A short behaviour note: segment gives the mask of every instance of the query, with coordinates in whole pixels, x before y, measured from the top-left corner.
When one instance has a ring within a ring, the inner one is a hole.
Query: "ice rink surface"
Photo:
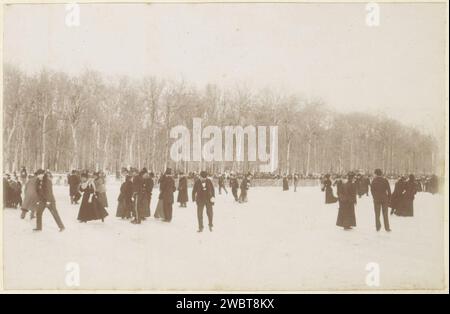
[[[294,193],[292,189],[284,193],[280,187],[254,187],[249,190],[249,203],[236,204],[230,194],[217,195],[214,210],[214,232],[197,233],[196,205],[190,201],[187,208],[180,208],[174,203],[173,221],[169,224],[150,218],[139,226],[115,217],[119,187],[119,183],[108,184],[109,215],[104,223],[100,221],[81,223],[77,222],[78,205],[70,205],[67,186],[54,186],[58,210],[67,229],[61,234],[47,209],[44,213],[43,232],[32,233],[36,220],[19,220],[20,210],[4,209],[4,225],[4,285],[6,289],[105,289],[200,290],[294,290],[379,289],[442,289],[444,284],[444,196],[425,193],[416,194],[415,216],[410,218],[390,216],[392,233],[376,232],[371,196],[359,199],[356,208],[357,227],[351,231],[344,231],[336,226],[337,204],[324,205],[325,194],[317,187],[301,187]],[[379,263],[380,283],[378,287],[366,286],[367,263]],[[71,287],[66,284],[68,263],[78,263],[80,272],[80,287]],[[152,216],[156,206],[158,191],[154,190],[152,201]]]

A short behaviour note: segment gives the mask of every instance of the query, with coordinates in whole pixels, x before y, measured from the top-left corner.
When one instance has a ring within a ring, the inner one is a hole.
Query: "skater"
[[[175,183],[172,174],[172,168],[167,168],[164,174],[160,180],[160,192],[159,199],[163,201],[162,205],[164,210],[165,219],[163,220],[166,222],[171,222],[172,216],[174,197],[173,195],[176,190]]]
[[[391,196],[391,191],[389,183],[387,179],[382,176],[382,169],[375,169],[374,173],[375,177],[372,181],[370,188],[373,199],[376,227],[377,233],[381,228],[380,215],[381,211],[383,216],[384,227],[387,232],[391,231],[389,223],[389,209],[388,207]]]
[[[236,202],[240,201],[239,200],[238,193],[239,186],[239,182],[234,173],[233,172],[230,176],[230,180],[229,183],[231,188],[232,194]]]
[[[97,198],[103,208],[109,208],[108,203],[106,191],[106,175],[101,171],[99,172],[94,173],[94,183],[96,188],[96,192]]]
[[[399,214],[402,210],[401,206],[402,206],[403,193],[405,188],[406,178],[402,175],[395,184],[393,193],[392,193],[390,201],[391,213],[391,215],[396,213],[398,210]]]
[[[322,191],[325,191],[325,204],[329,204],[336,203],[338,199],[333,194],[332,183],[330,179],[330,175],[328,174],[326,174],[323,183]]]
[[[350,230],[356,226],[355,208],[356,200],[356,196],[357,192],[355,183],[353,183],[354,174],[350,171],[345,179],[340,183],[339,188],[338,196],[339,200],[339,207],[337,220],[336,225],[344,228],[344,230]]]
[[[130,222],[133,224],[141,224],[143,219],[144,209],[143,205],[144,203],[144,185],[143,181],[142,172],[138,172],[138,170],[134,168],[130,170],[132,177],[132,210],[131,212],[134,219]]]
[[[20,218],[23,219],[26,217],[26,214],[29,210],[31,213],[30,218],[32,219],[34,218],[37,207],[37,203],[39,202],[39,196],[37,192],[37,180],[38,180],[36,176],[34,176],[27,180],[24,191],[24,198],[21,210],[22,210]]]
[[[181,171],[180,176],[178,183],[178,191],[177,202],[179,203],[180,207],[186,208],[187,207],[188,197],[188,186],[187,177]]]
[[[26,169],[27,168],[23,166],[22,168],[21,166],[20,176],[20,180],[23,187],[25,187],[25,185],[28,179],[28,174]]]
[[[204,209],[206,206],[206,214],[207,212],[209,230],[213,232],[213,209],[215,193],[213,184],[211,180],[207,176],[206,171],[201,171],[200,175],[200,179],[195,182],[192,192],[192,201],[197,203],[198,232],[202,232],[204,227],[203,224],[203,215]]]
[[[42,216],[45,208],[48,208],[54,219],[59,228],[59,231],[63,231],[65,228],[56,208],[56,204],[55,199],[53,194],[52,183],[48,177],[44,170],[40,169],[36,171],[37,182],[36,180],[36,186],[38,197],[38,202],[36,212],[36,227],[34,231],[42,231]]]
[[[89,175],[85,173],[82,176],[82,181],[81,185],[80,190],[83,194],[81,203],[77,219],[78,220],[83,223],[86,223],[87,221],[100,220],[103,222],[105,217],[108,216],[108,213],[103,206],[103,202],[99,201],[98,196],[96,190],[95,179],[95,175],[91,174]]]
[[[239,197],[239,203],[244,203],[248,202],[248,190],[250,186],[250,184],[249,175],[245,175],[240,185],[241,193]]]
[[[405,182],[401,200],[401,206],[400,204],[401,209],[396,211],[396,215],[398,216],[409,217],[413,217],[414,215],[414,204],[415,195],[417,192],[417,187],[415,182],[415,178],[413,174],[412,174],[410,175],[409,176],[409,180]]]
[[[154,185],[154,181],[153,180],[154,174],[152,173],[148,173],[148,170],[144,167],[141,172],[142,174],[143,181],[143,185],[142,190],[143,188],[142,202],[143,216],[143,220],[151,216],[151,212],[150,208],[152,193]]]
[[[299,179],[299,177],[297,173],[295,173],[293,178],[294,182],[294,192],[298,191],[297,190],[298,183]]]
[[[288,191],[289,189],[289,184],[288,179],[286,174],[284,174],[283,177],[282,181],[283,187],[283,191]]]
[[[226,179],[225,174],[221,174],[223,175],[220,175],[218,180],[219,190],[219,195],[223,194],[221,193],[222,189],[224,190],[227,195],[228,193],[228,192],[225,185],[225,181]]]
[[[131,217],[132,201],[132,177],[128,175],[125,177],[125,181],[122,184],[120,188],[120,193],[118,199],[118,204],[116,213],[116,217],[119,217],[123,219],[130,219]]]
[[[72,170],[71,174],[69,174],[67,180],[68,180],[69,188],[69,194],[71,202],[71,204],[78,204],[79,199],[81,198],[81,194],[79,190],[81,181],[80,177],[75,170]]]
[[[357,179],[356,184],[357,182],[358,196],[360,198],[364,195],[368,196],[369,188],[370,184],[370,180],[364,175],[360,175]]]

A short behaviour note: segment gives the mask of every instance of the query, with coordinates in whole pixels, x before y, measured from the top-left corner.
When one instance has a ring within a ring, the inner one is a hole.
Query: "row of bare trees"
[[[305,174],[324,172],[341,172],[350,169],[362,169],[367,170],[379,167],[390,173],[404,173],[409,172],[426,173],[435,172],[440,161],[437,140],[391,119],[362,113],[341,114],[330,110],[321,102],[307,100],[291,95],[287,96],[278,94],[266,89],[256,92],[240,87],[230,90],[224,90],[210,84],[200,90],[182,82],[166,81],[151,76],[136,81],[125,77],[108,81],[94,71],[86,71],[78,76],[70,76],[64,73],[44,70],[33,75],[27,75],[14,66],[6,64],[4,68],[3,128],[4,160],[4,171],[14,171],[25,165],[28,169],[48,168],[54,171],[65,171],[76,168],[101,169],[114,172],[124,166],[146,167],[154,171],[160,171],[169,165],[187,172],[207,168],[211,171],[235,170],[240,171],[257,171],[257,162],[182,162],[175,164],[169,159],[169,149],[173,140],[169,136],[171,127],[182,124],[192,129],[192,118],[200,117],[205,125],[225,126],[230,125],[279,125],[279,172],[297,172]]]

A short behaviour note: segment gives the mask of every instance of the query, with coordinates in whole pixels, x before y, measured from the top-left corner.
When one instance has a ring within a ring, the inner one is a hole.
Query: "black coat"
[[[213,182],[208,178],[205,179],[200,179],[195,182],[192,192],[192,200],[197,202],[195,203],[200,204],[205,204],[210,205],[214,204],[213,199],[215,196],[215,192]]]
[[[164,201],[164,203],[169,204],[173,204],[174,200],[174,195],[173,195],[176,190],[175,182],[172,176],[168,175],[163,175],[160,180],[160,190],[159,199]]]
[[[185,203],[188,202],[188,184],[187,177],[184,176],[180,178],[178,184],[178,193],[177,202],[181,203]]]
[[[332,184],[331,180],[329,179],[325,179],[323,182],[323,189],[325,192],[325,203],[328,204],[336,203],[338,199],[333,195]]]
[[[78,220],[86,222],[88,221],[97,220],[105,218],[108,214],[104,207],[103,207],[96,194],[94,188],[90,183],[87,186],[79,188],[82,193],[83,191],[83,195],[78,215]]]
[[[383,177],[379,176],[377,176],[372,180],[371,187],[371,193],[373,197],[374,200],[377,201],[385,203],[389,203],[391,196],[391,192],[390,185],[387,179]]]
[[[130,218],[131,216],[131,211],[133,203],[132,200],[133,189],[133,185],[131,181],[126,181],[121,185],[120,192],[118,199],[118,204],[116,213],[116,217],[126,218]]]
[[[337,220],[336,225],[343,227],[352,227],[356,226],[355,206],[356,202],[357,188],[355,183],[350,182],[340,183],[339,194],[339,208]]]

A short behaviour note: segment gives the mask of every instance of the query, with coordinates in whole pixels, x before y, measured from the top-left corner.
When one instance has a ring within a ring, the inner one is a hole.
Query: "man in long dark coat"
[[[52,183],[45,173],[45,170],[39,169],[36,173],[37,178],[38,178],[36,183],[39,200],[37,207],[36,216],[36,227],[34,231],[42,231],[42,217],[45,207],[49,209],[52,215],[60,230],[62,232],[65,228],[61,219],[58,213],[52,187]]]
[[[375,169],[375,177],[372,181],[371,186],[371,192],[373,199],[375,215],[376,225],[376,230],[378,231],[381,229],[380,214],[382,211],[384,226],[386,231],[389,232],[391,231],[389,223],[389,203],[391,196],[391,191],[389,183],[387,179],[383,177],[381,169]]]
[[[289,189],[289,185],[288,178],[286,174],[283,175],[282,183],[283,187],[283,191],[288,191]]]
[[[355,208],[357,191],[356,185],[353,181],[354,175],[351,171],[347,176],[346,180],[342,181],[339,185],[338,192],[339,204],[339,208],[337,220],[336,225],[344,228],[344,230],[349,230],[356,226]]]
[[[165,215],[164,222],[169,222],[172,220],[172,216],[174,199],[174,193],[176,190],[175,182],[173,177],[171,168],[167,168],[164,175],[160,178],[160,192],[159,199],[163,201],[163,207]]]
[[[241,193],[239,197],[239,202],[242,203],[248,202],[248,190],[250,186],[250,184],[249,175],[245,175],[240,185]]]
[[[215,195],[214,186],[211,180],[207,176],[206,170],[200,173],[200,179],[195,182],[192,192],[192,200],[197,204],[198,232],[202,232],[204,227],[203,224],[203,215],[205,206],[208,219],[208,224],[210,231],[212,231],[213,225],[213,211],[214,199]]]

